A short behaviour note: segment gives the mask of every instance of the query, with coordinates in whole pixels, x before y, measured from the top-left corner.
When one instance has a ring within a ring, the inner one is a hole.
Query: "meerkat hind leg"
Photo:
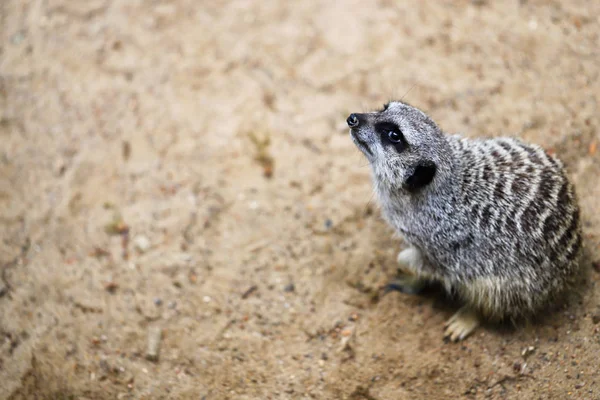
[[[474,331],[480,324],[480,318],[478,314],[467,306],[464,306],[456,312],[445,324],[445,330],[444,337],[449,337],[450,340],[454,342],[460,341],[464,339]]]

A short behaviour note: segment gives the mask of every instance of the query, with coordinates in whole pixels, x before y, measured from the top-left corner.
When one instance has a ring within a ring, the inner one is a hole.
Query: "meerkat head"
[[[364,154],[371,164],[375,176],[376,184],[385,186],[395,191],[399,190],[410,193],[419,192],[429,187],[434,187],[448,176],[451,167],[450,148],[442,132],[433,121],[423,112],[407,104],[395,101],[386,104],[382,110],[362,114],[354,113],[347,118],[347,123],[350,128],[350,134],[355,144]]]

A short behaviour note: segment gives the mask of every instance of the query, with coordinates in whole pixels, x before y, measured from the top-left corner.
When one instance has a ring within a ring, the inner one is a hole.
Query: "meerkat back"
[[[461,199],[469,219],[470,229],[480,246],[468,260],[481,264],[487,261],[488,267],[486,272],[469,284],[459,286],[464,296],[478,307],[480,312],[489,318],[516,318],[533,314],[558,297],[568,284],[579,268],[582,245],[580,222],[580,213],[574,188],[567,175],[562,163],[538,146],[527,144],[517,139],[500,138],[482,141],[457,140],[455,145],[461,156],[462,172]]]

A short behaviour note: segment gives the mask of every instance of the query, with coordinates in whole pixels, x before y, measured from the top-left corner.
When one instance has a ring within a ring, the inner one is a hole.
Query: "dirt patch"
[[[395,273],[395,256],[403,245],[382,221],[370,187],[368,166],[346,134],[345,119],[349,112],[378,107],[389,99],[400,97],[428,111],[444,130],[474,136],[516,135],[552,150],[566,162],[581,201],[588,261],[600,260],[599,67],[600,5],[594,2],[490,1],[419,2],[271,2],[174,0],[161,2],[95,0],[86,2],[5,0],[0,6],[0,269],[0,398],[136,398],[262,399],[267,398],[370,399],[523,398],[599,398],[600,296],[595,290],[600,274],[593,269],[579,299],[540,323],[514,330],[481,329],[461,345],[442,342],[443,322],[454,311],[432,296],[380,295],[377,289]],[[160,340],[152,351],[147,340]]]

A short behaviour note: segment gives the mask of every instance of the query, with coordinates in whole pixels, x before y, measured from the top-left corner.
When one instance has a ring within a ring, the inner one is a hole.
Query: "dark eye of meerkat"
[[[389,131],[388,133],[388,137],[390,141],[394,143],[398,143],[401,142],[402,137],[398,132],[394,131]]]
[[[380,122],[375,124],[375,129],[380,136],[383,145],[390,145],[394,147],[398,153],[403,151],[409,146],[404,136],[399,128],[396,124],[389,122]]]

